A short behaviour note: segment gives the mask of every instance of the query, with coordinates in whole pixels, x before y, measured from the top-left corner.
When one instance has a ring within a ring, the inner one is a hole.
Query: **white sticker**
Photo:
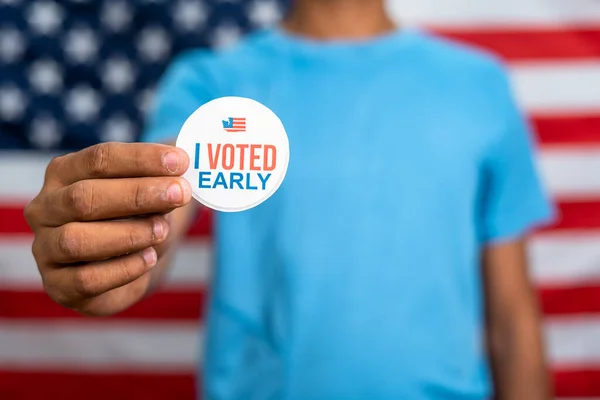
[[[218,211],[229,212],[240,212],[256,207],[272,196],[278,189],[285,178],[289,161],[289,141],[282,122],[269,108],[254,100],[238,97],[223,97],[204,104],[191,115],[183,126],[177,139],[176,146],[186,151],[190,159],[190,167],[183,176],[191,185],[194,198],[205,206]]]

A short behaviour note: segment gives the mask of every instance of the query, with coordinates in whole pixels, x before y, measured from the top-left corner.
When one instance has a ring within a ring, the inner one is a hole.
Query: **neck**
[[[339,39],[350,40],[366,39],[387,33],[396,29],[396,25],[386,12],[383,0],[295,0],[294,5],[286,19],[282,22],[282,27],[291,33],[319,40],[335,40]]]

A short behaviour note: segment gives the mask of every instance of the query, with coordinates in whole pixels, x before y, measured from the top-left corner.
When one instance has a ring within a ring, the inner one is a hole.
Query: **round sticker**
[[[261,204],[275,193],[283,181],[287,171],[289,160],[289,141],[282,122],[269,108],[254,100],[238,97],[223,97],[204,104],[191,115],[183,126],[177,139],[176,146],[186,151],[190,159],[190,167],[183,176],[191,185],[194,198],[205,206],[218,211],[229,212],[238,212],[248,210]]]

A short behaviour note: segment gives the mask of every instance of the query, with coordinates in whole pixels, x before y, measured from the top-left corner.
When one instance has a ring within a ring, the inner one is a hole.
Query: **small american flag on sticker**
[[[223,120],[223,128],[228,132],[245,132],[246,130],[246,118],[231,118],[231,117],[227,119],[229,120]]]

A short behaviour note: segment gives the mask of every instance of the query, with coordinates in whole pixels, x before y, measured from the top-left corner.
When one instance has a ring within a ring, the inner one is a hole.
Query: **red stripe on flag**
[[[212,235],[213,221],[213,217],[214,215],[212,211],[208,209],[203,207],[195,221],[188,232],[188,236],[193,237],[208,237]]]
[[[586,201],[563,201],[558,203],[560,217],[557,223],[543,229],[544,231],[566,229],[596,229],[600,228],[600,198],[596,200]],[[10,234],[31,233],[31,232],[23,216],[23,207],[18,205],[0,205],[0,234]],[[189,232],[189,236],[194,237],[203,237],[210,236],[212,232],[213,218],[213,214],[210,210],[204,209],[194,223]]]
[[[206,293],[202,290],[196,291],[179,291],[159,292],[129,309],[119,314],[108,318],[113,319],[175,320],[196,320],[203,317],[206,303]],[[53,319],[58,318],[63,319],[86,318],[81,315],[56,304],[44,293],[40,291],[24,291],[0,290],[0,318],[25,319]],[[600,313],[600,284],[593,286],[567,287],[542,287],[538,291],[542,309],[545,315],[551,316]]]
[[[600,199],[596,200],[582,201],[562,201],[557,204],[559,215],[555,223],[540,230],[543,231],[547,231],[569,229],[567,230],[579,229],[583,230],[590,229],[597,230],[600,226]]]
[[[196,376],[191,374],[145,373],[118,372],[93,374],[87,373],[33,372],[10,371],[5,370],[0,372],[0,398],[28,400],[36,400],[48,398],[60,398],[64,400],[74,399],[80,399],[84,392],[87,400],[103,400],[114,397],[117,392],[120,398],[137,398],[162,400],[168,398],[196,400]],[[597,369],[559,370],[554,372],[555,393],[558,397],[581,397],[600,396],[600,365]]]
[[[438,29],[434,31],[447,38],[459,41],[492,51],[510,61],[573,59],[587,59],[600,58],[600,28],[576,29],[558,28],[495,30],[480,29],[471,31],[463,31],[452,29]]]
[[[600,364],[597,368],[577,369],[562,369],[554,372],[555,393],[557,397],[588,398],[594,396],[600,396]]]
[[[108,318],[110,319],[133,319],[156,320],[197,320],[203,317],[206,304],[205,300],[206,294],[202,288],[196,291],[186,291],[182,290],[158,292],[127,310],[117,315]],[[39,291],[24,291],[0,290],[0,318],[25,319],[58,319],[88,318],[75,312],[58,305],[43,292]]]
[[[0,204],[0,234],[14,234],[31,233],[31,231],[25,220],[23,213],[23,205],[14,205]],[[206,237],[211,235],[212,229],[212,212],[204,208],[189,230],[189,236],[194,237]]]
[[[191,374],[146,373],[118,372],[92,374],[88,373],[40,372],[0,370],[0,398],[27,400],[36,400],[48,398],[60,398],[64,400],[74,399],[80,399],[84,393],[87,400],[104,400],[108,398],[114,398],[117,392],[119,398],[127,398],[154,399],[161,400],[169,398],[196,400],[196,376]],[[600,396],[600,366],[596,369],[554,370],[554,383],[556,397],[583,397]]]
[[[0,370],[0,399],[38,400],[47,399],[77,400],[81,399],[92,400],[104,400],[112,398],[125,399],[166,400],[164,399],[197,400],[196,393],[196,378],[193,373],[187,374],[116,372],[95,374],[77,373],[45,372],[24,372],[4,370]]]
[[[161,400],[169,398],[196,400],[196,376],[192,374],[144,373],[123,372],[97,373],[40,372],[0,370],[0,398],[7,399],[34,400],[50,398],[59,398],[64,400],[79,399],[83,396],[86,400],[103,400],[114,397],[118,392],[118,398],[145,399],[150,400],[154,399]],[[556,397],[585,397],[600,396],[600,366],[596,369],[586,369],[558,370],[553,373]]]
[[[129,309],[110,318],[115,319],[174,320],[196,320],[203,317],[206,300],[206,294],[204,290],[192,291],[179,291],[159,292]],[[0,318],[25,319],[51,319],[58,318],[65,319],[82,318],[81,315],[56,304],[44,293],[40,291],[24,291],[0,290]],[[543,287],[538,291],[543,313],[550,316],[600,313],[600,283],[594,286],[572,287]]]
[[[567,145],[576,144],[600,144],[600,115],[591,115],[587,116],[536,116],[532,118],[532,124],[538,136],[540,144],[544,145],[563,144]]]
[[[5,234],[27,233],[31,233],[31,230],[25,220],[23,213],[24,208],[23,205],[13,205],[5,204],[0,206],[0,233]]]
[[[543,287],[539,289],[539,296],[541,303],[543,314],[550,316],[565,315],[581,314],[600,313],[600,281],[598,285],[594,285],[574,287]]]

